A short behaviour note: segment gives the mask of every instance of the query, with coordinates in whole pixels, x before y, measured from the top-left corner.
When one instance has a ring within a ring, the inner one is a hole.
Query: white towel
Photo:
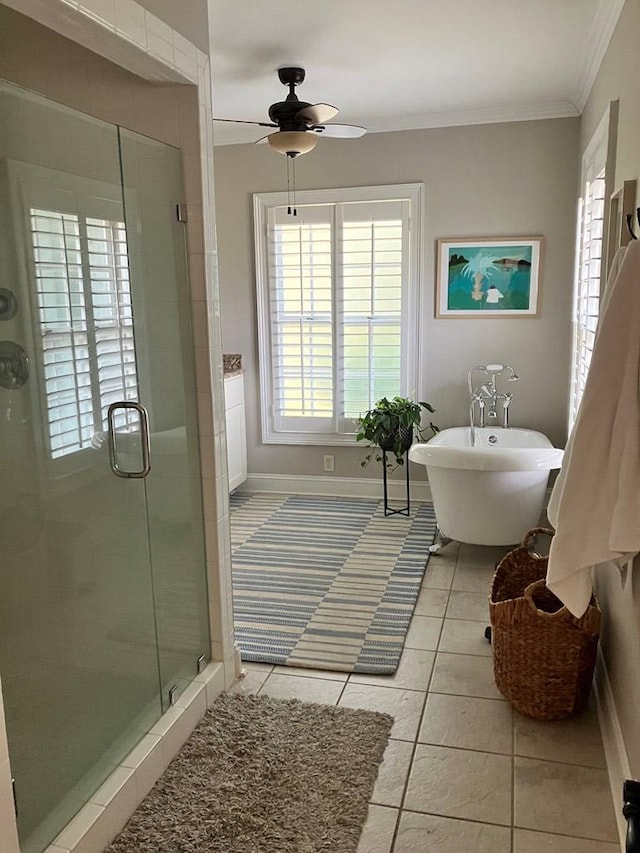
[[[577,418],[565,451],[562,467],[552,493],[548,509],[549,520],[556,530],[549,556],[547,584],[577,618],[587,610],[592,590],[591,569],[601,563],[612,561],[621,566],[640,551],[640,241],[632,241],[625,252],[620,250],[602,302],[591,364]]]

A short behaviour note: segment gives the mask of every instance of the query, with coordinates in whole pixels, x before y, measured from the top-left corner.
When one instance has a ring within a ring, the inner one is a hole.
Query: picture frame
[[[473,318],[484,319],[537,317],[539,310],[539,286],[543,237],[448,238],[442,238],[437,241],[436,288],[436,318]]]

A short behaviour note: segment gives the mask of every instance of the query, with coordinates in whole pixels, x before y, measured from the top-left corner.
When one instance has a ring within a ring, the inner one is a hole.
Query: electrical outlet
[[[335,469],[335,459],[334,455],[323,455],[323,468],[324,472],[333,472]]]

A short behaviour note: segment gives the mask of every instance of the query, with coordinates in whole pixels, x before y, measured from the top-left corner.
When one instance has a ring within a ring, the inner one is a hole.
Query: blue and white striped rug
[[[231,522],[235,635],[244,660],[350,672],[389,674],[396,670],[418,593],[435,529],[435,517],[431,503],[414,504],[410,517],[396,515],[385,517],[381,500],[264,494],[235,494],[231,496]]]

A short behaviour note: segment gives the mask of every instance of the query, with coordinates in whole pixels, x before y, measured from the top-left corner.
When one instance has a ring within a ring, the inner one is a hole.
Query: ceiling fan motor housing
[[[295,95],[289,95],[285,101],[274,103],[269,108],[268,114],[270,119],[284,131],[304,131],[309,127],[309,123],[304,118],[296,117],[301,110],[310,105],[309,103],[300,101]]]

